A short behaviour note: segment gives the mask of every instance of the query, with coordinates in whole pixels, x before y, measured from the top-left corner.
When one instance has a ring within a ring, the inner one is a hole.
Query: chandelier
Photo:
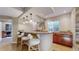
[[[25,20],[25,17],[23,17],[23,21],[24,19],[23,24],[36,24],[36,23],[32,18],[32,13],[30,13],[30,18],[29,20],[27,15]]]

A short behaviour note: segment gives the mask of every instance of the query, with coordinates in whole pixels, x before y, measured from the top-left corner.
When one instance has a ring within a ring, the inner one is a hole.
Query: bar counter
[[[50,49],[52,46],[53,34],[52,32],[25,32],[28,33],[32,33],[39,34],[40,38],[39,37],[40,41],[40,51],[46,51],[50,50]]]

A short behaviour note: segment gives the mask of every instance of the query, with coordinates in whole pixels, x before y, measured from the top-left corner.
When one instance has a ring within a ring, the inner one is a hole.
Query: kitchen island
[[[38,34],[40,38],[39,37],[40,41],[40,51],[46,51],[51,50],[49,49],[53,46],[52,45],[53,33],[51,32],[25,32],[27,33],[31,34],[30,33]]]

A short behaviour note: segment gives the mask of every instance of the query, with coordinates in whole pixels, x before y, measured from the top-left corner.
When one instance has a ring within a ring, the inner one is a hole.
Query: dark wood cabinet
[[[5,38],[6,36],[6,32],[4,31],[2,31],[2,38]]]
[[[57,33],[53,33],[53,43],[55,43],[67,46],[72,47],[73,46],[72,42],[73,42],[72,38],[73,40],[72,35],[72,33],[65,32],[63,33],[64,32],[61,32]]]

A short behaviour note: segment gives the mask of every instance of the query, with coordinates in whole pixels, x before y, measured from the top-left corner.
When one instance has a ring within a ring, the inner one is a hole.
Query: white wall
[[[77,40],[76,37],[76,31],[75,33],[76,29],[75,31],[76,27],[74,26],[76,26],[75,22],[76,24],[76,9],[74,8],[71,13],[71,30],[73,34],[73,50],[77,50],[76,41]]]
[[[57,18],[54,18],[54,19],[52,18],[52,19],[48,19],[48,20],[52,20],[53,21],[53,20],[59,20],[60,21],[60,31],[71,31],[71,14],[69,13],[68,14],[65,14],[57,17]],[[32,31],[33,28],[32,25],[29,24],[25,24],[25,25],[21,24],[18,25],[18,30],[24,30],[24,31]],[[33,19],[36,19],[38,21],[38,20],[42,20],[36,17],[35,14],[33,15]],[[47,29],[48,27],[47,27],[47,20],[45,25],[46,25],[46,30],[49,30]],[[37,18],[37,19],[36,18]]]
[[[33,9],[32,9],[27,12],[21,17],[20,17],[18,22],[19,22],[18,26],[18,30],[29,31],[33,31],[33,25],[31,24],[25,24],[24,26],[23,22],[25,22],[21,19],[24,19],[22,18],[28,16],[29,21],[31,18],[30,17],[30,13],[32,13],[32,20],[36,21],[37,22],[41,22],[39,21],[43,20],[35,15],[39,15],[43,16],[43,14],[42,14],[37,11]]]
[[[71,14],[65,14],[58,17],[58,18],[60,21],[60,31],[71,31]]]
[[[64,14],[57,17],[48,19],[49,20],[54,21],[59,20],[60,24],[60,31],[71,31],[71,14],[69,13],[65,14]]]
[[[19,24],[18,26],[18,30],[28,31],[28,32],[33,30],[31,29],[33,29],[31,24],[24,24],[26,25],[22,24]]]
[[[34,27],[33,29],[33,24],[31,23],[23,24],[23,21],[20,21],[22,22],[18,24],[18,30],[29,31],[33,31]],[[40,19],[35,16],[33,16],[34,18],[33,17],[34,21],[39,22]]]
[[[47,19],[50,20],[59,20],[60,22],[60,31],[71,31],[71,15],[72,14],[68,13],[57,17],[53,19],[54,18],[51,19]],[[30,10],[23,15],[19,20],[20,25],[19,23],[18,28],[18,29],[22,29],[20,30],[24,29],[25,30],[26,28],[26,31],[30,31],[34,28],[30,28],[33,26],[31,25],[27,25],[26,23],[25,27],[22,23],[23,21],[22,22],[23,17],[28,15],[29,17],[30,15],[28,14],[33,13],[33,20],[34,20],[38,22],[42,20],[43,19],[41,19],[35,16],[37,15],[40,14],[38,15],[45,16],[43,14],[38,12],[39,11],[34,11],[36,10],[32,9]],[[47,28],[47,24],[45,24],[46,26],[46,31],[48,27]],[[30,17],[29,18],[30,21]],[[46,22],[47,22],[47,21],[46,20]]]

